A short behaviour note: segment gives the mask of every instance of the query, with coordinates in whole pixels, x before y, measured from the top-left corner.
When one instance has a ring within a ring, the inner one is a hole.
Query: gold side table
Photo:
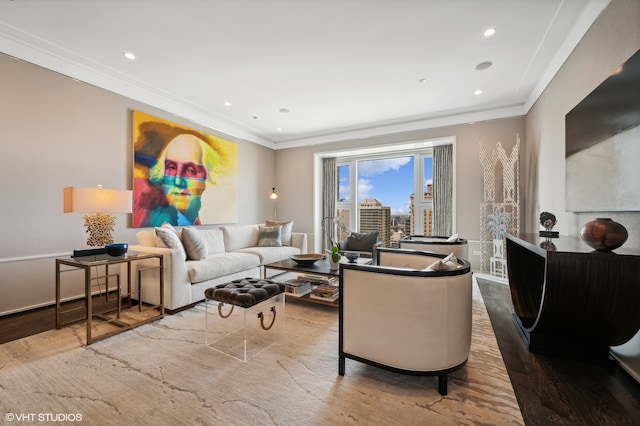
[[[122,256],[114,257],[105,254],[79,257],[56,258],[56,328],[83,320],[78,319],[62,321],[60,316],[84,308],[74,308],[63,311],[61,307],[61,273],[82,270],[84,274],[84,305],[86,325],[86,341],[87,345],[130,329],[159,319],[164,316],[164,301],[163,256],[159,254],[129,252]],[[109,294],[109,281],[115,279],[117,296],[116,306],[99,312],[93,312],[93,302],[92,282],[101,279],[105,280],[105,297],[108,302]],[[142,279],[146,272],[157,270],[159,278],[158,282],[160,299],[157,305],[142,306]],[[137,268],[137,289],[132,292],[132,267],[136,262],[150,259],[157,259],[158,265],[149,266],[147,262]],[[93,335],[93,318],[99,318],[105,326],[106,331]],[[123,292],[120,274],[124,263],[126,266],[126,292]],[[131,306],[132,295],[137,296],[138,305],[137,310]],[[109,269],[115,265],[119,268],[117,273],[110,273]],[[128,310],[123,310],[122,302],[125,298]]]

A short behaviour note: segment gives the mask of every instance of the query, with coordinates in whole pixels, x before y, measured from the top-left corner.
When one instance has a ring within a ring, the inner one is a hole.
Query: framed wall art
[[[134,150],[133,173],[133,228],[161,226],[165,222],[175,226],[233,223],[237,223],[237,155],[238,151],[237,144],[181,125],[137,111],[133,111],[133,140]]]

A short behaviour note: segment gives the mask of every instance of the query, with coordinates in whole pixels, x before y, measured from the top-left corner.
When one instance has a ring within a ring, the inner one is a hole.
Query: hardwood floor
[[[508,285],[477,279],[478,283],[509,375],[526,425],[640,425],[640,385],[613,360],[603,363],[589,363],[530,353],[521,339],[511,319],[513,308]]]
[[[0,344],[53,329],[55,329],[55,305],[0,317]],[[113,309],[115,306],[115,293],[107,303],[102,296],[93,296],[93,311],[98,312],[109,308]],[[77,311],[65,314],[61,316],[63,322],[77,320],[83,320],[86,314],[83,308]],[[60,311],[70,310],[83,307],[84,299],[63,303]]]
[[[512,307],[509,289],[506,285],[478,279],[479,286],[485,302],[500,349],[525,421],[527,426],[548,425],[638,425],[640,421],[640,385],[613,361],[601,364],[595,364],[533,354],[526,349],[511,320]],[[28,312],[0,317],[0,344],[9,341],[55,328],[55,307],[47,307]]]

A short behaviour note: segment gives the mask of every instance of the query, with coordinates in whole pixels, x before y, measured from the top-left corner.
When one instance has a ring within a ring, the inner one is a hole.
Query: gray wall
[[[286,207],[285,211],[295,213],[296,225],[308,232],[313,232],[314,226],[313,217],[310,213],[314,202],[312,190],[313,184],[313,154],[359,147],[366,147],[432,139],[450,136],[456,137],[456,184],[457,188],[456,199],[457,212],[456,229],[464,238],[477,241],[480,237],[479,205],[482,200],[482,169],[479,159],[479,149],[481,144],[484,151],[490,153],[499,140],[509,155],[516,142],[516,136],[520,134],[521,146],[525,143],[525,117],[497,120],[390,135],[380,136],[373,138],[341,141],[336,143],[307,147],[285,149],[276,151],[276,181],[281,193],[278,203]]]
[[[527,142],[523,157],[524,192],[532,195],[531,202],[524,204],[527,211],[527,229],[538,230],[537,216],[541,210],[555,213],[558,219],[556,230],[565,235],[578,235],[582,226],[594,217],[609,217],[623,224],[629,232],[629,238],[624,245],[625,249],[640,250],[640,212],[617,212],[577,213],[567,212],[565,206],[565,115],[614,71],[640,48],[640,2],[636,0],[613,0],[593,25],[527,115],[526,125],[527,131],[526,136]]]
[[[95,186],[101,183],[105,188],[132,189],[132,147],[131,110],[138,110],[238,142],[239,171],[238,224],[259,223],[273,214],[267,199],[274,182],[275,154],[272,150],[250,142],[234,139],[157,109],[13,58],[0,53],[0,143],[2,150],[0,157],[0,172],[4,183],[0,188],[0,197],[2,201],[0,259],[0,314],[48,303],[54,300],[54,257],[70,254],[74,248],[86,248],[86,234],[81,214],[64,214],[62,208],[62,191],[65,186]],[[132,229],[129,214],[117,214],[114,236],[116,241],[134,243],[137,229]],[[72,286],[64,293],[69,296],[80,291],[81,287]]]

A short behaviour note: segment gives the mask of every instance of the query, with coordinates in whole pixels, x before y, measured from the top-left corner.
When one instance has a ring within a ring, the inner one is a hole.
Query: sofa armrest
[[[308,243],[307,239],[307,235],[306,233],[302,233],[292,232],[291,236],[291,246],[300,249],[300,253],[303,254],[307,253],[307,245]]]
[[[187,305],[191,303],[191,284],[185,261],[181,252],[176,249],[163,248],[138,245],[130,245],[129,250],[163,255],[164,281],[164,308],[171,310],[176,309]],[[155,304],[159,303],[159,292],[154,290],[158,285],[149,286],[149,291],[143,291],[142,300],[149,303]],[[131,278],[137,282],[137,273],[133,273]],[[155,266],[157,262],[150,260],[147,264]],[[142,286],[144,290],[148,287]]]

